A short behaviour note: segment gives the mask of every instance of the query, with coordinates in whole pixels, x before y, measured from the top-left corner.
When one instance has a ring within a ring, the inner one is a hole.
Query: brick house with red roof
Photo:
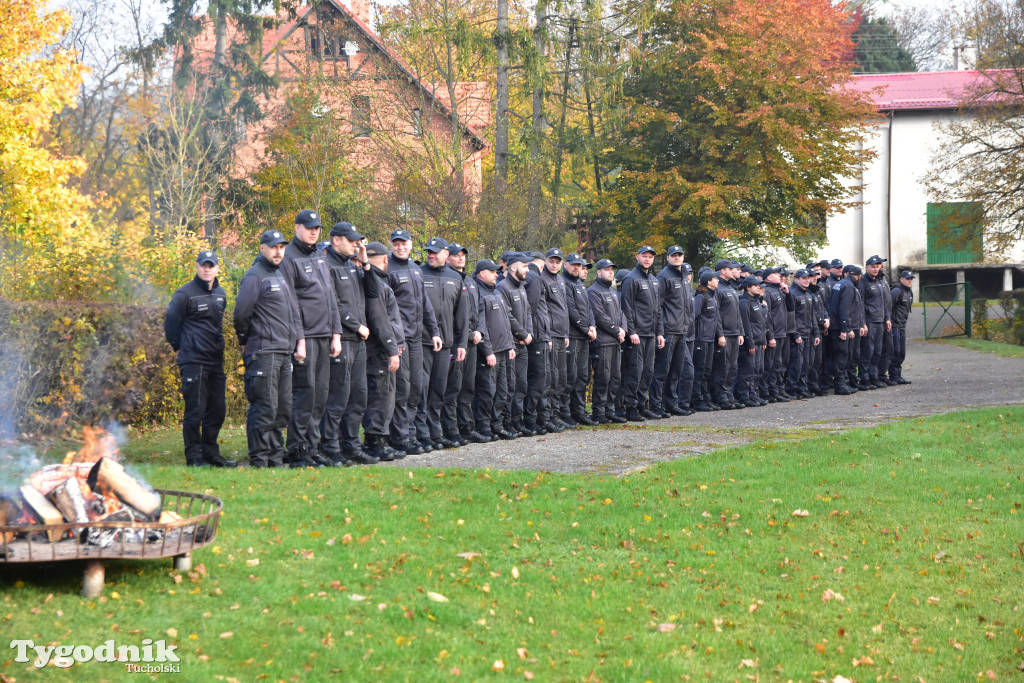
[[[278,111],[291,90],[303,79],[314,75],[338,86],[324,95],[321,105],[336,110],[337,118],[355,140],[350,156],[358,167],[372,168],[377,191],[388,191],[412,155],[423,153],[428,145],[448,144],[447,161],[452,178],[461,182],[471,210],[476,205],[482,186],[482,161],[490,146],[482,131],[491,124],[490,84],[478,82],[432,85],[423,82],[381,39],[370,26],[368,0],[352,0],[349,7],[336,0],[321,0],[298,9],[292,17],[280,15],[276,29],[265,31],[262,43],[262,68],[277,79],[279,86],[272,100],[263,106],[265,112]],[[259,122],[245,124],[241,144],[236,148],[233,175],[245,177],[258,168],[266,151],[265,135],[275,123],[273,115]],[[214,39],[211,31],[205,32],[193,43],[198,64],[212,59]]]

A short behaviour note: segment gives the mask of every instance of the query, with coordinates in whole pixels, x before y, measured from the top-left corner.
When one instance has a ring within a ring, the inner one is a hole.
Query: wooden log
[[[16,525],[21,514],[21,505],[8,495],[4,495],[0,497],[0,527],[5,526],[12,526]],[[11,543],[16,537],[16,532],[2,532],[0,535],[0,543]]]
[[[118,463],[108,458],[102,458],[90,474],[89,481],[91,485],[94,476],[96,481],[101,487],[105,486],[121,500],[152,519],[158,519],[161,502],[159,494],[153,492],[146,489],[137,481],[125,472],[123,467]],[[93,491],[98,490],[93,486]]]
[[[30,485],[24,485],[18,489],[25,501],[38,517],[47,525],[63,524],[64,520],[62,513],[36,489]],[[62,534],[62,530],[48,530],[47,534],[51,542],[54,542],[60,538]]]
[[[77,478],[73,476],[51,490],[47,497],[62,513],[67,522],[85,522],[89,521],[86,502]]]

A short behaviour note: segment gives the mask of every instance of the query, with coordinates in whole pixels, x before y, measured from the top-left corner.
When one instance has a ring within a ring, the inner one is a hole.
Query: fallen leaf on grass
[[[233,632],[227,631],[229,632],[224,632],[220,634],[219,638],[225,639],[233,637]]]
[[[792,516],[797,517],[809,517],[809,511],[801,509],[797,509],[792,512]]]
[[[738,668],[757,668],[758,664],[757,660],[743,659],[740,664]]]
[[[964,644],[955,640],[954,638],[949,638],[949,644],[955,649],[960,650],[964,650]]]
[[[511,571],[511,576],[515,579],[519,579],[520,574],[518,569],[517,567],[513,567]]]
[[[482,555],[480,553],[468,551],[467,552],[458,553],[457,556],[464,559],[471,560]]]
[[[427,597],[432,601],[437,602],[441,602],[441,603],[449,601],[447,597],[441,594],[434,592],[427,592]]]
[[[261,559],[257,558],[253,558],[253,559],[246,560],[246,565],[251,567],[259,565]]]
[[[849,679],[840,675],[836,675],[831,683],[854,683]]]
[[[657,625],[657,631],[663,633],[672,631],[676,628],[676,624],[672,623],[662,623]]]
[[[522,660],[526,659],[528,655],[526,648],[517,648],[516,652],[518,657]]]
[[[930,605],[938,605],[940,602],[940,598],[934,596],[930,596],[929,598],[928,596],[927,603]]]
[[[492,665],[492,670],[499,672],[503,671],[505,666],[503,660],[496,660]]]
[[[871,629],[874,634],[878,634],[882,633],[883,627],[882,623],[872,627],[872,629]]]
[[[866,656],[866,655],[858,659],[853,659],[852,663],[854,667],[861,666],[874,666],[875,664],[874,660],[870,656]]]
[[[170,628],[165,631],[165,632],[168,637],[173,639],[177,637],[178,633],[176,629],[174,628]]]
[[[828,602],[834,599],[839,601],[841,603],[845,603],[845,598],[839,593],[834,592],[830,589],[826,589],[822,595],[822,602]]]
[[[366,596],[365,596],[358,594],[353,593],[348,596],[350,600],[355,601],[362,601],[366,600]]]

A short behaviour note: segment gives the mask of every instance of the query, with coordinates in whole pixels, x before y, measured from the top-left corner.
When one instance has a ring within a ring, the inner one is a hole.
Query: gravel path
[[[845,396],[831,396],[749,409],[703,413],[636,424],[584,428],[546,436],[468,445],[461,448],[410,457],[389,465],[403,467],[443,467],[508,469],[624,474],[654,462],[690,456],[725,446],[748,443],[760,438],[797,439],[877,424],[897,418],[921,416],[970,408],[1024,403],[1024,360],[999,357],[940,343],[910,340],[903,375],[914,383]]]

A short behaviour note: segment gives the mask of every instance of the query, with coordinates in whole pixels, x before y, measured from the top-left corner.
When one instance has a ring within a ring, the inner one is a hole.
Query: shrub
[[[172,424],[181,419],[183,407],[175,355],[163,335],[164,307],[70,302],[20,302],[0,300],[0,436],[11,436],[15,433],[54,434],[84,423],[118,422],[136,427]],[[228,421],[244,421],[245,405],[239,354],[228,312],[225,321]]]

